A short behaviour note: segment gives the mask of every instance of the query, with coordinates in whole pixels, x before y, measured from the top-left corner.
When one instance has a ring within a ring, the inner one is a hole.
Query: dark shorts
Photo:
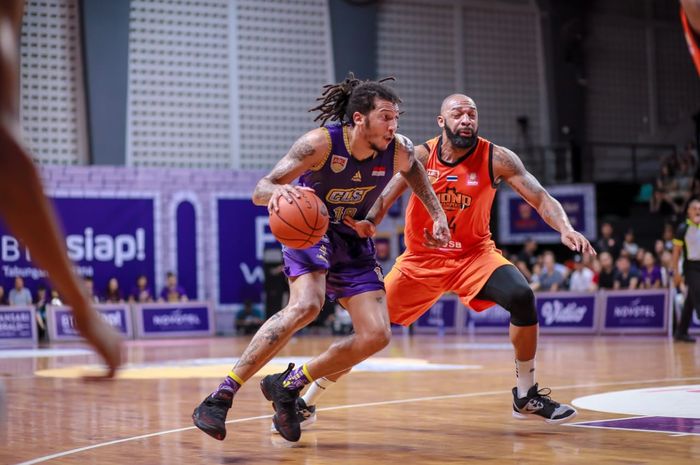
[[[383,275],[381,267],[375,259],[375,247],[372,239],[338,234],[330,228],[322,239],[315,245],[306,249],[290,249],[283,246],[283,253],[285,268],[285,274],[289,277],[296,277],[309,273],[323,270],[327,272],[326,281],[326,294],[332,300],[377,290],[384,290]]]

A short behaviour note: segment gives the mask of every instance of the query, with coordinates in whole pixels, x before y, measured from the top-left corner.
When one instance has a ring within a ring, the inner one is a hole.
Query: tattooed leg
[[[343,299],[342,303],[351,315],[355,333],[333,344],[322,354],[307,363],[307,367],[313,378],[316,379],[344,371],[359,363],[387,346],[390,340],[391,333],[385,299],[385,291],[372,291]]]
[[[324,302],[325,288],[325,274],[320,272],[299,276],[290,282],[290,302],[285,308],[268,319],[257,332],[234,367],[233,372],[244,381],[250,378],[258,371],[283,348],[296,331],[304,327],[316,318]]]

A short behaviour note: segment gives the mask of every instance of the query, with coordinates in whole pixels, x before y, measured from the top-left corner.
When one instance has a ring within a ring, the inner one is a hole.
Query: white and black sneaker
[[[539,418],[550,424],[557,424],[565,422],[572,419],[577,415],[577,411],[571,406],[553,401],[550,396],[551,392],[549,388],[538,389],[538,384],[534,384],[528,391],[526,397],[518,398],[517,393],[517,388],[513,387],[513,417],[518,419]]]
[[[316,422],[317,418],[316,411],[316,406],[307,406],[303,398],[300,397],[296,399],[296,410],[297,414],[300,424],[301,430],[308,429],[312,424]],[[273,433],[279,434],[273,422],[270,429],[270,431]]]

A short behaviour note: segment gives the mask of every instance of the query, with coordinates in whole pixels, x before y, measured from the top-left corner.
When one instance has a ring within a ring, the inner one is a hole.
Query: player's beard
[[[369,141],[370,148],[375,152],[378,153],[384,151],[388,147],[380,147],[371,141]],[[368,134],[372,133],[371,132],[371,128],[369,120],[369,118],[365,123],[364,127]]]
[[[450,128],[446,124],[444,127],[446,135],[451,144],[457,148],[464,149],[468,149],[472,147],[476,144],[478,136],[478,129],[474,130],[471,136],[465,137],[452,132]]]

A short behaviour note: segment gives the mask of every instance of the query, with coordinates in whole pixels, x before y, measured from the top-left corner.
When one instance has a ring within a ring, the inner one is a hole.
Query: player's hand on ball
[[[376,233],[376,227],[371,221],[365,220],[356,220],[349,216],[345,216],[343,220],[344,224],[354,229],[359,237],[365,238],[370,237],[374,237]]]
[[[314,190],[308,187],[302,186],[296,186],[288,184],[282,184],[276,186],[268,203],[268,213],[279,211],[279,206],[280,198],[282,198],[286,201],[291,204],[294,197],[299,198],[303,197],[300,191],[306,190],[304,191],[314,192]]]
[[[573,251],[593,255],[597,255],[597,253],[593,247],[587,239],[580,233],[574,230],[570,230],[562,233],[561,236],[561,242],[568,247]]]

